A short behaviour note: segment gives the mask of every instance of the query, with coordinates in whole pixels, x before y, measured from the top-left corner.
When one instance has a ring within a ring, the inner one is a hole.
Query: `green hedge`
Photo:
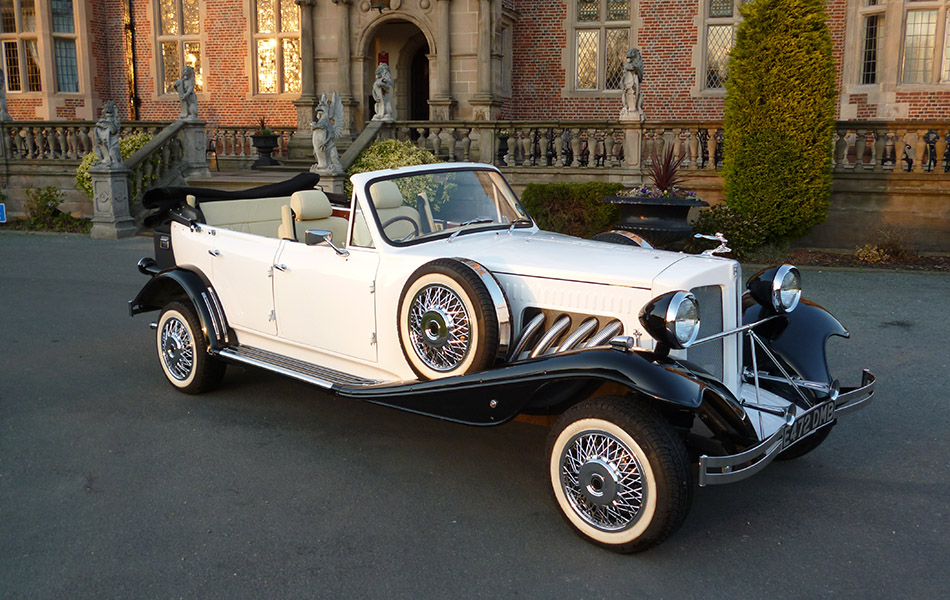
[[[827,26],[823,0],[769,0],[746,3],[742,9],[743,22],[739,26],[735,45],[730,55],[725,114],[724,178],[727,204],[738,221],[753,218],[761,228],[760,240],[746,240],[754,245],[794,239],[826,219],[831,189],[831,165],[836,96],[836,86],[830,33]]]
[[[586,238],[610,229],[617,219],[617,206],[603,201],[604,197],[616,195],[623,187],[620,183],[589,182],[583,183],[528,184],[521,196],[522,203],[541,228],[545,230]]]

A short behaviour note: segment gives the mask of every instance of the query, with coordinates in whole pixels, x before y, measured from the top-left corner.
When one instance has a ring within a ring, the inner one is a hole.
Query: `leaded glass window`
[[[191,66],[195,72],[195,91],[199,92],[204,90],[204,77],[200,36],[201,30],[200,0],[157,0],[158,16],[158,43],[160,50],[159,89],[166,94],[176,93],[174,86],[175,81],[180,79],[183,66]]]
[[[914,10],[907,13],[905,29],[902,74],[902,82],[907,83],[928,83],[932,81],[933,61],[936,38],[937,10]]]
[[[299,8],[293,0],[254,0],[254,49],[256,58],[257,94],[268,94],[293,93],[301,91],[300,77],[301,71],[300,40],[300,15]]]
[[[626,54],[629,49],[630,7],[630,0],[575,0],[574,64],[575,68],[574,86],[576,90],[586,91],[601,90],[619,90],[622,86],[624,63]]]
[[[2,40],[2,63],[5,73],[7,92],[41,92],[43,88],[43,79],[39,54],[39,34],[37,26],[37,9],[35,0],[0,0],[0,40]]]
[[[861,84],[872,84],[877,83],[878,77],[878,53],[881,47],[884,28],[883,25],[883,15],[877,14],[866,16],[865,21],[863,48],[863,54],[861,80]]]
[[[705,19],[706,23],[705,27],[704,62],[702,84],[705,89],[723,89],[728,76],[728,59],[734,43],[735,33],[739,20],[739,8],[744,0],[706,0]]]

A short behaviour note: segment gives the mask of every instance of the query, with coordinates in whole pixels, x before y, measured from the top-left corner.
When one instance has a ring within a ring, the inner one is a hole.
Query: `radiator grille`
[[[701,325],[699,335],[700,339],[723,331],[723,309],[722,288],[718,286],[703,286],[690,290],[697,300],[700,308]],[[724,339],[719,339],[694,346],[687,349],[687,359],[697,364],[707,371],[721,380],[724,374],[723,359],[723,347]]]

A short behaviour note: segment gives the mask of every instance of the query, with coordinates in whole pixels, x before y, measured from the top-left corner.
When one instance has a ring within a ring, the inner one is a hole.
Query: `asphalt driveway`
[[[800,460],[774,464],[754,478],[732,485],[698,489],[686,525],[662,546],[643,554],[622,557],[586,544],[563,523],[547,489],[543,454],[546,429],[520,422],[489,429],[472,428],[328,396],[314,388],[256,370],[231,367],[221,389],[198,398],[177,393],[165,381],[156,360],[150,314],[129,319],[126,304],[146,280],[134,267],[138,258],[150,253],[151,239],[108,241],[66,236],[1,233],[0,246],[0,598],[508,598],[944,598],[950,586],[950,457],[947,391],[950,386],[950,275],[805,270],[805,294],[831,310],[852,330],[852,340],[832,340],[832,362],[844,384],[856,384],[865,366],[880,377],[874,404],[842,420],[822,447]]]

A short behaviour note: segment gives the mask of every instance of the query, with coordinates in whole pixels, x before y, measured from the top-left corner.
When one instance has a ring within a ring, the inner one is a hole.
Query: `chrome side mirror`
[[[348,256],[349,252],[336,246],[332,242],[332,233],[330,230],[318,229],[307,229],[305,233],[305,245],[310,246],[324,245],[331,247],[339,256]]]

